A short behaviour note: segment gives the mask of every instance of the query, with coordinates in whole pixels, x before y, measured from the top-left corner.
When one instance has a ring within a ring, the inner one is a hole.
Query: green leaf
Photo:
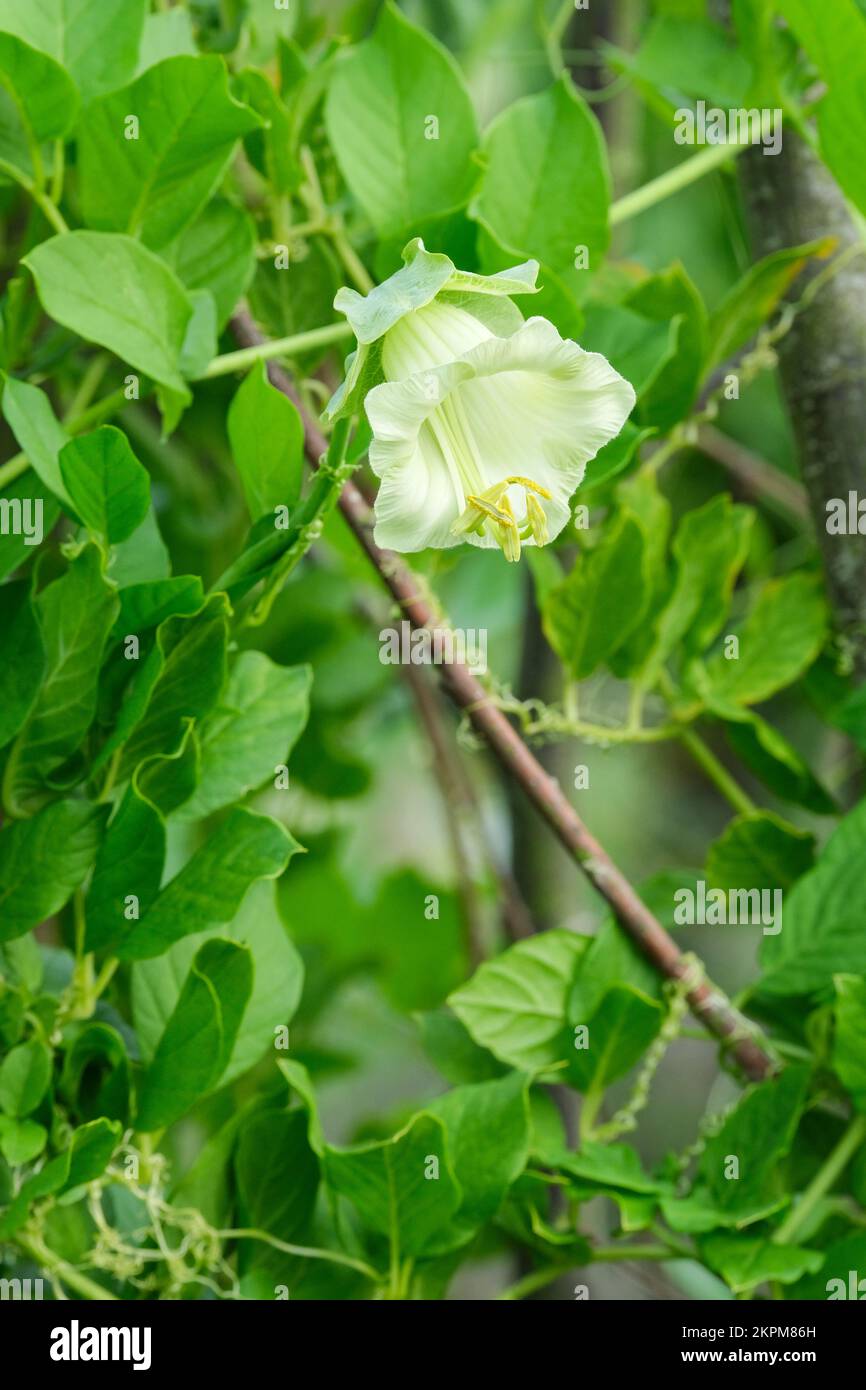
[[[579,248],[587,248],[590,271],[597,271],[609,244],[610,180],[603,137],[598,122],[566,75],[551,87],[506,107],[486,132],[483,143],[484,173],[479,192],[472,205],[472,214],[486,226],[498,242],[509,251],[532,256],[558,275],[566,272],[566,284],[577,285],[587,274],[574,271]]]
[[[679,95],[706,98],[709,103],[725,108],[741,106],[751,80],[749,60],[736,47],[722,28],[709,22],[703,17],[699,20],[661,15],[653,19],[647,30],[639,51],[629,66],[637,79],[655,89],[670,92],[680,106]]]
[[[195,56],[198,52],[190,13],[186,8],[175,7],[167,11],[146,15],[135,76],[168,58],[183,55]]]
[[[85,947],[87,951],[108,950],[130,932],[132,922],[145,915],[158,895],[165,860],[166,838],[164,822],[156,808],[140,794],[136,785],[132,782],[127,788],[110,822],[96,858],[93,875],[86,897],[86,926]]]
[[[770,581],[764,586],[739,632],[739,656],[734,660],[717,653],[706,665],[706,686],[701,679],[700,691],[721,713],[729,705],[748,705],[764,701],[799,678],[818,656],[825,642],[827,633],[827,608],[820,580],[811,574],[798,572],[784,578]]]
[[[279,1059],[277,1064],[290,1088],[297,1093],[307,1114],[307,1129],[309,1141],[312,1149],[320,1159],[324,1157],[325,1141],[319,1115],[315,1092],[308,1070],[300,1063],[286,1059]]]
[[[589,350],[602,353],[622,376],[634,387],[639,402],[652,388],[660,373],[676,356],[679,334],[678,325],[647,318],[628,308],[592,301],[588,303],[585,310],[585,326],[580,342]]]
[[[59,506],[52,496],[44,497],[44,489],[39,478],[29,470],[11,482],[0,494],[0,514],[9,515],[15,522],[19,516],[21,523],[14,533],[3,534],[0,529],[0,578],[4,578],[24,564],[32,557],[41,532],[43,537],[49,534],[60,514]]]
[[[257,1111],[249,1115],[240,1129],[235,1158],[235,1170],[244,1226],[262,1230],[287,1243],[302,1243],[311,1223],[319,1184],[319,1161],[308,1143],[306,1114],[301,1109]],[[276,1274],[291,1268],[290,1257],[259,1242],[245,1242],[243,1246],[243,1268],[246,1273],[252,1268],[277,1266]],[[280,1283],[293,1282],[281,1277]]]
[[[137,790],[158,809],[164,817],[169,816],[189,799],[197,784],[200,764],[200,750],[194,720],[188,720],[180,741],[173,751],[154,755],[141,763],[136,770],[134,779]]]
[[[237,943],[215,939],[200,946],[142,1083],[136,1125],[143,1133],[170,1125],[218,1083],[233,1048],[235,1038],[252,986],[253,967],[249,950]]]
[[[823,1251],[823,1264],[813,1277],[803,1279],[790,1293],[791,1298],[814,1301],[863,1300],[866,1286],[862,1272],[866,1264],[866,1234],[858,1231],[835,1240]]]
[[[132,976],[134,1023],[144,1059],[149,1061],[178,997],[192,959],[204,941],[215,935],[235,941],[249,949],[255,971],[252,989],[221,1084],[227,1084],[255,1064],[269,1047],[275,1047],[275,1029],[290,1022],[300,1000],[303,977],[302,961],[290,938],[276,908],[274,884],[267,881],[252,884],[231,924],[213,927],[208,933],[197,932],[174,943],[169,950],[155,959],[136,962]]]
[[[326,1146],[324,1157],[324,1174],[329,1187],[352,1202],[366,1226],[390,1239],[391,1261],[437,1248],[441,1235],[460,1205],[461,1191],[453,1175],[446,1144],[446,1130],[440,1119],[421,1113],[391,1139],[343,1149]],[[436,1170],[430,1160],[439,1160]]]
[[[290,111],[266,75],[253,68],[243,68],[237,79],[237,90],[250,107],[257,112],[265,124],[263,131],[256,131],[247,137],[245,146],[249,159],[266,180],[273,194],[283,197],[291,196],[303,182],[303,171],[294,153],[295,141]]]
[[[260,651],[244,651],[237,657],[218,708],[201,729],[201,765],[199,785],[182,813],[184,819],[200,818],[245,796],[273,776],[278,765],[285,764],[307,721],[312,673],[309,667],[281,667]]]
[[[190,292],[200,289],[208,290],[214,298],[217,311],[217,327],[221,329],[249,287],[256,268],[256,226],[244,209],[219,197],[209,202],[194,221],[181,232],[179,236],[161,248],[161,256],[174,270],[180,280]],[[168,14],[186,16],[186,11],[174,10]]]
[[[713,350],[707,366],[708,371],[738,353],[770,318],[781,302],[787,290],[813,257],[824,260],[835,247],[835,239],[826,238],[775,252],[753,265],[714,311],[710,321],[709,341]]]
[[[818,125],[822,156],[845,192],[862,213],[866,213],[866,172],[862,158],[863,143],[866,138],[866,112],[863,107],[862,89],[866,74],[866,17],[851,0],[838,0],[824,15],[806,0],[777,0],[776,7],[786,19],[829,87],[818,106]]]
[[[100,1176],[106,1167],[121,1137],[121,1126],[102,1117],[75,1130],[69,1147],[57,1162],[64,1175],[59,1187],[50,1189],[61,1195],[91,1181]]]
[[[64,137],[74,122],[78,101],[75,87],[60,65],[36,48],[7,32],[0,32],[0,174],[4,162],[16,168],[27,178],[39,183],[45,174],[41,149],[42,143]]]
[[[158,627],[155,642],[136,677],[129,695],[120,712],[114,732],[100,751],[95,766],[103,765],[117,749],[123,749],[118,768],[120,778],[127,776],[143,759],[176,747],[185,732],[190,719],[201,719],[213,708],[225,683],[230,606],[224,593],[211,595],[197,614],[171,616]]]
[[[643,530],[636,518],[623,509],[605,527],[597,545],[580,556],[564,582],[548,594],[542,613],[545,635],[575,680],[582,680],[609,658],[624,642],[640,619],[644,590],[645,543]]]
[[[131,1081],[129,1060],[124,1040],[116,1029],[102,1022],[90,1021],[72,1026],[66,1039],[71,1042],[65,1056],[62,1077],[62,1092],[83,1119],[94,1119],[101,1115],[124,1122],[128,1119]]]
[[[173,271],[149,250],[130,237],[103,232],[75,231],[52,238],[31,250],[22,261],[33,273],[44,310],[53,318],[88,341],[98,343],[153,380],[188,398],[180,366],[187,330],[193,315],[193,303]]]
[[[54,415],[51,405],[45,393],[38,388],[8,376],[5,381],[2,402],[3,414],[16,439],[38,477],[68,510],[74,511],[63,480],[59,463],[59,454],[68,441],[69,437]]]
[[[608,913],[590,940],[573,982],[567,1009],[567,1018],[586,1021],[595,1013],[606,993],[616,985],[630,985],[644,995],[661,1002],[663,995],[657,972],[638,948],[624,932],[613,914]],[[669,871],[655,875],[637,887],[639,896],[651,912],[668,931],[675,931],[675,892],[684,886],[694,887],[697,873]]]
[[[699,1164],[699,1178],[707,1187],[717,1207],[723,1211],[740,1214],[777,1195],[772,1180],[777,1164],[790,1150],[805,1102],[809,1079],[809,1067],[790,1064],[782,1073],[746,1091],[717,1134],[709,1138]],[[729,1176],[731,1156],[738,1161],[738,1176]]]
[[[140,960],[160,955],[179,939],[218,923],[231,923],[250,884],[261,878],[278,878],[298,847],[287,830],[271,818],[235,807],[174,878],[164,887],[152,906],[115,950],[122,959]]]
[[[587,1047],[578,1048],[576,1036],[569,1059],[568,1079],[578,1090],[600,1092],[630,1069],[640,1058],[659,1031],[666,1013],[655,1001],[631,985],[618,985],[605,993],[597,1009],[589,1019],[571,1015],[571,1025],[586,1025],[588,1029]]]
[[[512,946],[496,958],[481,965],[467,983],[449,996],[448,1004],[478,1044],[485,1047],[506,1064],[532,1074],[569,1060],[565,1052],[566,1006],[576,968],[588,944],[588,939],[565,929],[553,929]]]
[[[671,521],[671,505],[660,491],[654,474],[639,471],[617,486],[616,498],[619,505],[638,522],[643,534],[644,548],[641,592],[635,594],[636,622],[626,640],[609,659],[610,670],[621,678],[639,679],[653,649],[654,637],[652,618],[665,602],[671,586],[667,555]]]
[[[0,941],[20,936],[60,910],[83,881],[94,862],[107,815],[107,808],[100,808],[83,801],[66,800],[50,804],[30,819],[8,823],[0,833]]]
[[[50,583],[34,601],[45,654],[45,673],[30,713],[9,753],[3,781],[3,801],[10,813],[20,816],[36,808],[48,798],[42,780],[73,754],[85,736],[95,713],[99,669],[106,640],[118,609],[116,590],[106,582],[102,569],[102,559],[96,546],[89,545],[71,562],[66,574]]]
[[[779,731],[751,711],[739,710],[736,719],[730,718],[726,724],[726,734],[734,751],[758,778],[779,797],[803,806],[818,815],[834,814],[837,810],[836,803],[817,779],[798,752]]]
[[[462,1193],[462,1200],[454,1218],[455,1228],[464,1228],[467,1234],[493,1217],[509,1189],[526,1167],[529,1147],[529,1117],[527,1101],[527,1077],[515,1072],[501,1078],[455,1088],[429,1102],[425,1109],[444,1123],[453,1171]]]
[[[100,231],[123,232],[140,237],[148,247],[159,248],[172,240],[195,218],[217,187],[240,137],[261,124],[258,116],[229,95],[226,65],[220,56],[172,57],[145,71],[134,83],[91,104],[82,115],[78,135],[82,210],[86,224]],[[138,120],[138,134],[129,135],[129,116]]]
[[[250,515],[254,522],[279,506],[293,507],[299,499],[303,474],[304,452],[304,428],[298,411],[293,403],[269,382],[265,363],[252,369],[235,395],[229,411],[227,424],[232,453],[239,472]]]
[[[351,192],[382,237],[416,234],[424,220],[438,218],[468,202],[475,178],[471,156],[477,142],[475,115],[466,87],[451,55],[428,35],[408,21],[390,0],[384,5],[372,37],[343,56],[334,66],[327,97],[326,123],[334,153]]]
[[[657,669],[683,640],[689,652],[700,652],[717,635],[727,616],[736,579],[746,559],[754,513],[750,509],[732,504],[729,496],[721,495],[684,516],[677,530],[672,548],[676,564],[676,575],[672,593],[657,622],[651,660],[653,669]]]
[[[175,615],[191,616],[199,612],[204,605],[205,597],[201,579],[196,575],[184,575],[148,582],[131,584],[119,590],[120,611],[112,629],[112,636],[118,640],[128,635],[140,635]]]
[[[28,1218],[30,1204],[39,1198],[52,1194],[61,1195],[98,1178],[106,1168],[121,1137],[121,1125],[101,1118],[74,1130],[68,1147],[64,1152],[44,1165],[42,1169],[24,1182],[14,1202],[0,1218],[0,1240],[9,1240]]]
[[[783,931],[774,936],[764,936],[761,947],[761,962],[764,972],[758,988],[761,995],[818,995],[825,999],[831,992],[835,973],[866,974],[866,948],[859,905],[866,895],[866,802],[862,802],[840,824],[823,849],[815,868],[797,883],[785,902]]]
[[[36,1038],[12,1048],[0,1064],[0,1107],[7,1115],[17,1118],[26,1117],[39,1106],[48,1088],[52,1070],[52,1054],[43,1042]]]
[[[625,300],[625,307],[650,320],[670,325],[676,336],[674,354],[663,359],[653,377],[641,393],[638,415],[641,424],[667,431],[687,417],[694,404],[708,351],[708,320],[703,301],[696,287],[681,264],[677,263],[668,269],[643,279]]]
[[[742,1294],[769,1281],[785,1284],[794,1283],[804,1275],[820,1270],[824,1257],[822,1252],[787,1244],[778,1244],[765,1238],[723,1234],[713,1234],[701,1242],[701,1251],[708,1264],[720,1273],[735,1293]]]
[[[626,470],[635,458],[643,441],[652,434],[652,430],[641,430],[627,421],[619,435],[604,446],[587,465],[585,477],[580,489],[584,497],[590,488],[599,487]]]
[[[45,670],[45,657],[40,631],[31,599],[29,582],[3,584],[0,588],[0,749],[12,739],[25,721],[34,701]]]
[[[0,1153],[12,1167],[28,1163],[38,1157],[45,1147],[47,1140],[47,1132],[43,1126],[31,1120],[14,1120],[7,1116],[0,1116]]]
[[[172,1191],[172,1201],[182,1206],[195,1208],[216,1228],[225,1227],[231,1220],[236,1198],[234,1175],[232,1165],[238,1134],[253,1109],[262,1105],[262,1098],[257,1096],[240,1108],[235,1110],[225,1124],[204,1144],[191,1167],[183,1175]]]
[[[134,70],[147,7],[146,0],[39,0],[38,4],[23,4],[18,0],[0,0],[0,29],[16,35],[56,60],[70,75],[86,102],[128,81]]]
[[[437,1069],[451,1085],[456,1086],[490,1080],[503,1076],[507,1070],[490,1052],[475,1043],[464,1025],[446,1008],[421,1014],[419,1019],[422,1047]]]
[[[138,461],[123,432],[109,425],[72,440],[60,451],[59,461],[61,474],[77,515],[92,533],[114,544],[127,539],[143,521],[150,504],[150,481],[147,472]]]
[[[836,1026],[833,1055],[834,1069],[845,1087],[850,1092],[857,1110],[866,1110],[866,979],[847,975],[838,975],[835,980],[836,994]]]
[[[193,306],[193,313],[187,329],[180,360],[180,370],[185,377],[192,380],[199,378],[217,353],[217,339],[216,304],[209,290],[205,289],[190,290],[189,297]],[[172,422],[181,415],[186,402],[178,398],[173,405],[175,415],[168,416]],[[169,392],[169,399],[173,401],[173,395]],[[173,422],[168,428],[174,428]]]
[[[34,937],[26,936],[0,945],[0,966],[6,979],[24,991],[26,995],[36,995],[42,985],[44,969],[44,958]]]
[[[713,888],[732,889],[787,890],[814,865],[814,835],[799,830],[771,812],[757,811],[752,813],[736,816],[710,848],[707,860],[707,878]]]
[[[546,1166],[557,1168],[579,1180],[578,1184],[599,1192],[609,1189],[648,1196],[663,1192],[666,1186],[644,1172],[638,1154],[626,1144],[609,1144],[583,1139],[576,1153],[565,1150],[545,1150],[542,1156]]]
[[[0,1043],[8,1047],[19,1041],[24,1030],[26,1001],[24,991],[13,986],[5,978],[0,984]],[[6,976],[5,963],[0,955],[0,968]]]
[[[171,564],[168,552],[160,533],[152,505],[143,521],[128,540],[113,548],[108,569],[110,577],[121,587],[165,579],[171,575]]]
[[[464,936],[458,904],[453,894],[438,889],[438,919],[432,922],[423,921],[431,883],[408,870],[388,875],[372,900],[359,902],[357,888],[344,876],[334,855],[310,856],[296,865],[281,894],[281,908],[294,940],[317,953],[326,947],[332,968],[350,971],[368,970],[375,961],[377,979],[390,1003],[403,1012],[440,1006],[447,992],[466,978],[467,966]],[[406,932],[406,922],[425,923],[418,930]]]
[[[672,1230],[691,1235],[699,1235],[718,1229],[733,1228],[740,1229],[774,1215],[786,1205],[787,1199],[782,1195],[768,1198],[755,1204],[746,1204],[741,1208],[730,1211],[721,1209],[703,1185],[699,1186],[686,1197],[662,1196],[660,1205],[663,1217]]]

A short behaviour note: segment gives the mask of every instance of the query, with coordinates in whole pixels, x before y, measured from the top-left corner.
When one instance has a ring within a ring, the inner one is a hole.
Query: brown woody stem
[[[582,821],[556,781],[546,771],[475,676],[460,662],[452,661],[440,666],[442,684],[457,708],[465,712],[473,726],[604,899],[635,944],[662,975],[676,981],[688,979],[692,968],[677,946]],[[338,504],[344,518],[399,607],[416,629],[436,627],[436,618],[416,576],[397,554],[381,549],[374,541],[371,507],[352,481],[345,483]],[[692,984],[687,995],[692,1012],[730,1049],[748,1079],[759,1081],[774,1071],[774,1063],[756,1033],[722,992],[700,975]],[[269,370],[273,384],[296,404],[304,420],[306,453],[314,467],[327,450],[327,439],[306,412],[287,373],[271,362]],[[252,346],[264,341],[249,312],[241,309],[232,320],[233,333],[241,346]]]

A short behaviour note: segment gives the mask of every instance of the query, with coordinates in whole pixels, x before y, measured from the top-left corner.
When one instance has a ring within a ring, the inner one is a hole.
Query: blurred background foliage
[[[318,1082],[326,1131],[340,1142],[368,1133],[375,1118],[442,1088],[408,1013],[435,1008],[466,973],[454,864],[441,792],[401,669],[381,665],[366,607],[386,620],[387,609],[341,518],[332,519],[320,556],[293,578],[264,632],[264,648],[280,663],[314,663],[311,722],[293,755],[290,825],[309,852],[283,882],[283,911],[306,960],[306,988],[292,1041]],[[573,794],[580,812],[627,875],[638,884],[665,869],[699,864],[730,816],[726,806],[677,744],[603,749],[571,741],[544,750],[547,764],[570,787],[576,765],[590,766],[590,786]],[[669,123],[643,101],[629,77],[654,8],[643,0],[619,0],[568,15],[562,59],[603,125],[616,195],[622,196],[693,153],[674,144]],[[160,518],[178,571],[217,576],[236,549],[242,528],[240,496],[222,430],[227,390],[222,382],[196,397],[177,456],[139,410],[132,434],[160,482]],[[408,0],[401,8],[451,49],[466,79],[483,129],[514,99],[549,88],[552,74],[548,35],[560,5],[552,0]],[[681,261],[711,312],[747,271],[751,258],[736,180],[728,172],[712,174],[616,228],[610,258],[658,270]],[[500,681],[527,696],[560,699],[558,667],[539,632],[529,569],[504,566],[498,553],[464,550],[424,558],[424,566],[455,625],[488,629],[490,669]],[[605,915],[592,890],[528,809],[508,793],[481,753],[473,752],[469,768],[501,860],[514,856],[523,895],[541,924],[593,930]],[[726,1102],[734,1084],[717,1076],[712,1049],[684,1038],[670,1049],[635,1141],[649,1164],[690,1141],[700,1114]],[[339,264],[317,242],[307,260],[282,279],[263,261],[251,291],[252,306],[275,336],[297,332],[335,318],[329,304],[343,277]],[[736,402],[723,403],[718,427],[789,474],[795,471],[793,438],[775,374],[761,373]],[[797,687],[778,698],[766,713],[807,757],[819,777],[843,796],[850,791],[847,744],[823,723]],[[712,977],[733,995],[753,976],[760,929],[743,926],[721,934],[698,927],[679,931],[682,946],[700,952]],[[667,466],[661,486],[677,517],[732,485],[724,467],[696,448],[686,448]],[[803,562],[812,547],[808,535],[763,511],[755,531],[747,572],[753,578]],[[666,1274],[633,1267],[591,1271],[590,1283],[602,1297],[683,1296]],[[377,0],[315,5],[317,32],[362,37],[376,20]],[[209,46],[231,48],[246,5],[199,1],[193,12]],[[273,59],[272,5],[249,5],[252,61]],[[652,53],[643,68],[689,97],[702,94],[699,53],[667,74],[651,73]],[[589,681],[581,713],[605,717],[621,698],[607,675]],[[494,883],[486,882],[485,914],[488,940],[502,942]],[[654,7],[662,16],[696,17],[704,5],[672,0]],[[202,1108],[201,1124],[215,1123],[235,1102],[223,1095]],[[469,1296],[483,1296],[484,1274],[471,1269],[460,1277]],[[827,821],[786,807],[795,822],[825,834]],[[427,894],[440,897],[438,921],[423,915]],[[630,1091],[628,1076],[612,1092]]]
[[[380,663],[378,633],[394,616],[339,514],[333,516],[315,553],[293,576],[265,625],[247,640],[282,665],[312,664],[311,718],[292,756],[290,793],[261,793],[254,804],[287,823],[306,850],[280,884],[280,909],[304,960],[307,983],[292,1027],[292,1055],[307,1065],[317,1085],[325,1131],[337,1143],[377,1134],[444,1087],[414,1016],[433,1012],[470,971],[459,874],[434,757],[401,669]],[[618,0],[577,11],[554,0],[404,0],[401,9],[451,50],[466,80],[483,130],[515,99],[548,89],[563,64],[602,124],[617,199],[693,154],[673,142],[669,109],[681,98],[738,90],[733,54],[669,53],[648,26],[666,20],[687,22],[705,10],[700,0]],[[569,739],[542,748],[547,766],[571,789],[577,765],[589,766],[589,787],[571,792],[579,811],[632,882],[699,865],[731,813],[678,743],[606,748]],[[224,419],[237,382],[225,378],[200,384],[180,432],[165,440],[149,403],[131,403],[118,418],[151,475],[158,522],[176,574],[198,573],[210,585],[237,554],[249,524]],[[488,631],[488,661],[495,680],[521,697],[562,700],[562,673],[540,629],[532,565],[505,566],[499,553],[465,548],[418,558],[455,626]],[[712,314],[752,262],[736,179],[720,170],[614,228],[607,277],[682,263]],[[172,11],[178,26],[191,23],[199,46],[276,72],[332,38],[356,40],[370,32],[380,1],[294,3],[287,15],[267,0],[191,0],[187,11]],[[499,862],[512,863],[523,896],[540,925],[596,930],[606,914],[588,884],[477,748],[463,754]],[[705,1042],[679,1039],[665,1058],[634,1141],[649,1166],[692,1140],[701,1114],[721,1108],[736,1091]],[[304,244],[287,276],[262,254],[248,286],[228,285],[227,302],[246,287],[254,314],[272,336],[284,336],[336,320],[331,301],[345,274],[325,237]],[[794,441],[775,372],[764,371],[720,411],[718,427],[787,474],[795,473]],[[791,740],[842,805],[851,804],[855,788],[848,744],[822,721],[801,682],[762,711]],[[679,930],[681,946],[699,951],[712,977],[733,996],[755,975],[759,927]],[[719,1286],[706,1272],[628,1268],[594,1268],[587,1277],[594,1295],[630,1298],[718,1295]],[[797,567],[815,556],[809,527],[763,508],[757,518],[746,567],[745,583]],[[723,465],[694,445],[681,449],[659,478],[675,519],[733,485]],[[267,1063],[203,1103],[173,1133],[181,1168],[243,1101],[268,1084]],[[497,882],[481,856],[471,867],[489,949],[506,943]],[[426,238],[467,268],[478,262],[478,225],[459,214]],[[581,686],[581,715],[604,722],[623,707],[623,686],[602,673]],[[451,1292],[479,1298],[502,1284],[502,1251],[467,1266]],[[316,120],[308,133],[328,198],[345,199]],[[596,346],[605,331],[590,301],[575,307],[584,346]],[[785,816],[824,839],[828,820],[786,804]],[[374,255],[378,274],[393,271],[399,246],[385,240]],[[38,365],[47,372],[64,347],[64,330],[57,328]],[[258,134],[245,142],[251,172],[267,158]],[[334,383],[311,376],[304,388],[315,406]],[[361,252],[376,239],[360,221],[350,229]],[[60,371],[59,391],[68,407],[77,384]],[[189,850],[181,826],[173,852],[179,861]],[[630,1091],[627,1076],[612,1088],[612,1100]],[[596,1233],[611,1219],[599,1203]],[[438,902],[437,916],[424,911],[432,895]]]

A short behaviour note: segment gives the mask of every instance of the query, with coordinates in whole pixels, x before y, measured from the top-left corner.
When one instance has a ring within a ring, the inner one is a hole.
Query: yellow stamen
[[[527,519],[531,533],[537,545],[542,546],[548,543],[549,537],[548,523],[545,511],[532,492],[527,492],[525,498],[526,503]]]
[[[551,500],[552,495],[546,488],[527,477],[514,475],[507,478],[506,483],[510,485],[517,485],[522,487],[529,492],[536,493],[545,498]]]
[[[492,535],[509,561],[518,561],[521,553],[521,541],[533,540],[537,545],[545,545],[549,540],[548,518],[537,497],[551,499],[551,493],[532,479],[517,475],[512,475],[476,494],[467,494],[465,509],[452,525],[452,534],[459,537],[475,534],[483,536],[486,531]],[[524,492],[526,515],[519,527],[507,493],[511,486],[521,487]]]
[[[520,560],[521,548],[520,535],[509,500],[506,495],[502,501],[502,509],[506,516],[506,524],[497,524],[495,529],[497,534],[497,538],[507,561],[516,562]]]
[[[497,507],[491,502],[482,497],[468,496],[467,501],[470,506],[478,509],[500,525],[510,527],[516,527],[516,522],[507,498],[503,499],[501,507]]]

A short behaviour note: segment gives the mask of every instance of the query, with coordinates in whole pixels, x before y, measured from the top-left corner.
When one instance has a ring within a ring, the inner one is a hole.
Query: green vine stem
[[[609,215],[610,225],[616,226],[634,217],[686,188],[696,181],[726,165],[736,158],[747,146],[720,145],[710,147],[687,159],[653,180],[611,204]]]
[[[789,1244],[801,1229],[819,1201],[823,1198],[843,1171],[850,1160],[866,1139],[866,1115],[858,1115],[852,1121],[834,1148],[825,1160],[801,1196],[800,1200],[777,1229],[772,1238],[775,1244]]]
[[[259,361],[267,361],[282,357],[288,357],[343,341],[353,336],[351,328],[346,322],[340,322],[324,326],[280,339],[273,340],[219,356],[212,360],[198,380],[206,380],[240,371],[245,371]]]
[[[23,1253],[29,1256],[52,1277],[65,1284],[85,1299],[92,1301],[117,1301],[117,1296],[53,1252],[37,1235],[26,1236],[22,1235],[16,1238],[16,1243]]]
[[[739,814],[752,814],[758,809],[756,805],[723,765],[703,739],[693,729],[683,728],[678,735],[681,742],[704,772],[730,804]]]
[[[356,1270],[372,1281],[377,1282],[382,1278],[379,1272],[363,1261],[336,1251],[287,1243],[262,1230],[247,1228],[216,1230],[215,1235],[222,1240],[235,1240],[248,1239],[261,1241],[282,1252],[302,1258],[323,1260]]]

